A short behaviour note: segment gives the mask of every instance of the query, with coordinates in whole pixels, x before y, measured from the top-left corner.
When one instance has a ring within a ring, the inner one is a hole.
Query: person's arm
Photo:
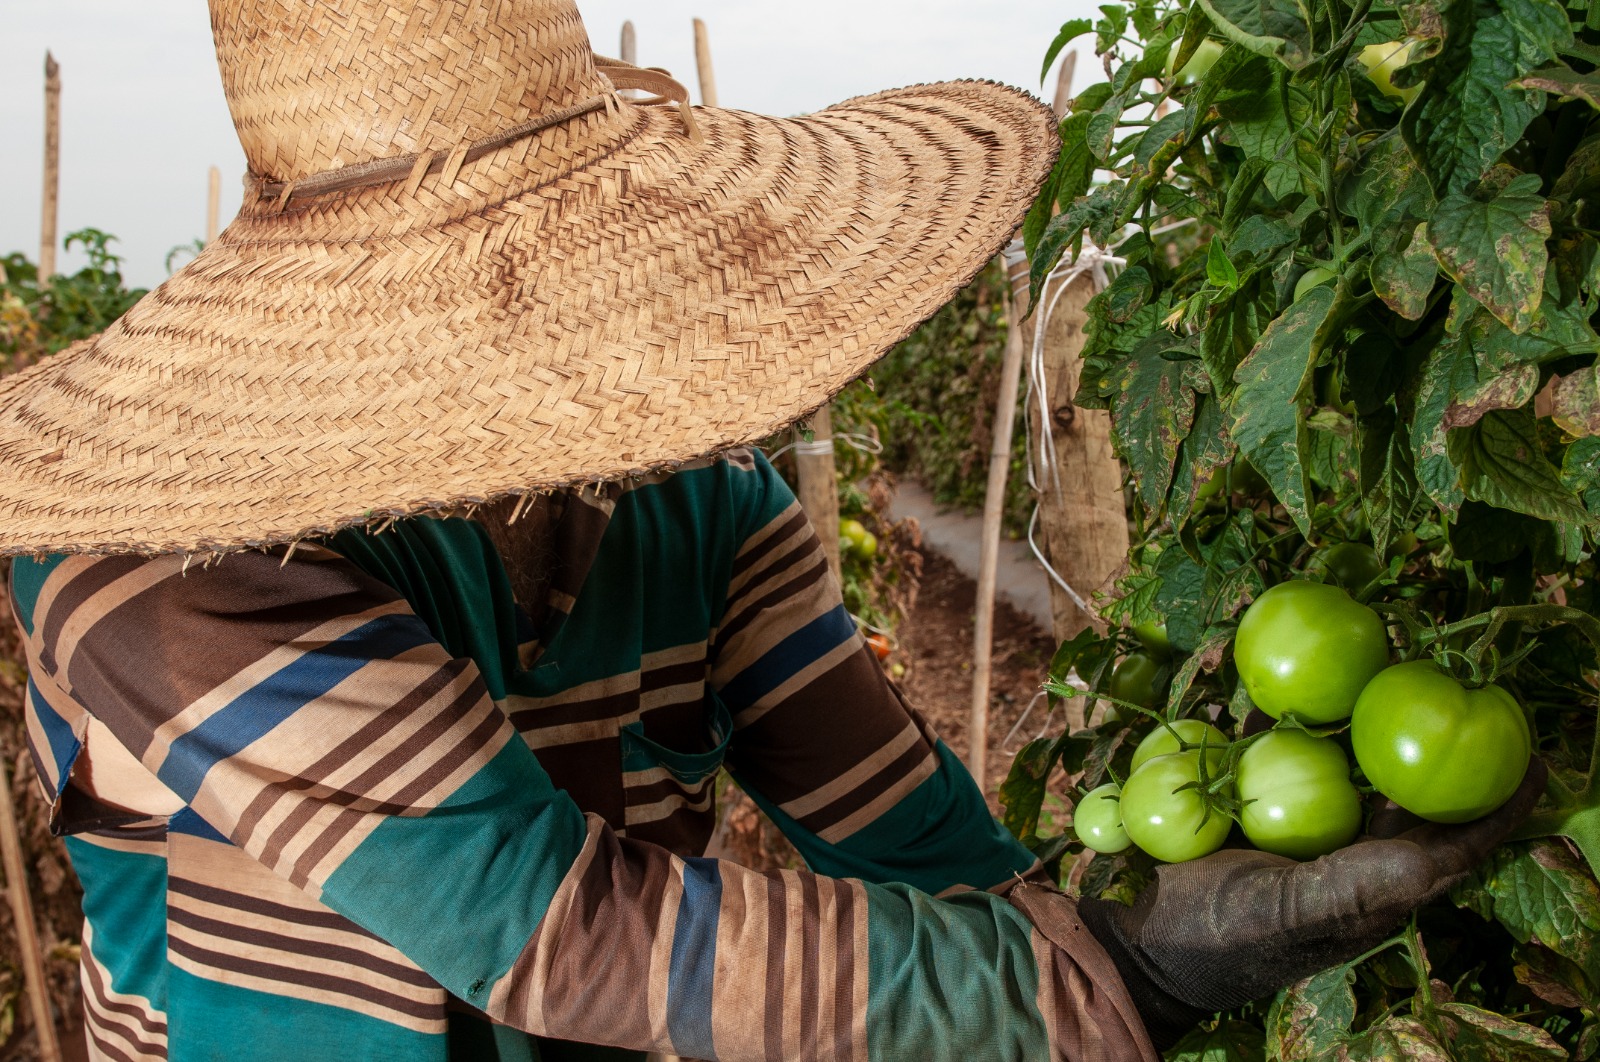
[[[331,552],[303,548],[291,557],[244,552],[205,570],[168,559],[108,558],[58,567],[33,623],[39,659],[60,688],[90,709],[144,765],[233,843],[322,902],[396,947],[443,986],[502,1022],[539,1035],[714,1059],[877,1058],[1070,1058],[1093,1046],[1105,1060],[1153,1057],[1136,1013],[1106,954],[1083,931],[1064,951],[1047,941],[1015,905],[982,892],[940,901],[905,885],[885,887],[795,872],[760,874],[727,863],[688,858],[618,836],[558,790],[491,700],[471,661],[450,658],[401,598]]]
[[[739,541],[723,616],[713,641],[712,684],[731,712],[736,730],[728,752],[732,775],[792,841],[814,871],[876,882],[905,882],[936,894],[963,888],[1004,890],[1035,866],[1035,859],[992,816],[977,785],[962,764],[891,684],[846,610],[815,531],[784,481],[759,457],[753,471],[738,477],[734,520]]]

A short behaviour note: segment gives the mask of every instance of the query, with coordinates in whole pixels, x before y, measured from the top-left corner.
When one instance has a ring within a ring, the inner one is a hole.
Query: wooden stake
[[[1017,279],[1008,272],[1008,330],[995,416],[983,518],[974,635],[973,679],[969,741],[969,770],[987,795],[987,738],[993,640],[993,618],[1002,520],[1026,330],[1022,322],[1024,299],[1016,290]],[[1025,259],[1020,266],[1024,293],[1027,285],[1027,265]]]
[[[813,437],[809,443],[797,438],[795,453],[799,484],[798,499],[822,542],[827,561],[837,581],[842,579],[839,532],[838,489],[830,408],[825,406],[811,417],[809,422]]]
[[[205,241],[208,245],[216,239],[219,229],[220,198],[221,190],[221,175],[218,167],[212,166],[209,171],[209,183],[206,230]]]
[[[1065,117],[1070,107],[1071,99],[1071,89],[1075,68],[1077,55],[1076,51],[1068,51],[1061,63],[1058,74],[1058,80],[1053,103],[1053,110],[1058,119]]]
[[[60,1062],[61,1054],[49,1003],[41,948],[34,916],[14,804],[11,797],[8,765],[0,760],[0,857],[3,861],[9,899],[20,949],[33,1020],[37,1033],[40,1062]]]
[[[41,290],[49,286],[49,279],[55,275],[59,188],[60,110],[60,78],[59,65],[47,50],[45,65],[45,137],[40,249],[38,272],[38,282]]]
[[[634,25],[630,20],[624,22],[621,30],[620,57],[623,62],[637,65],[636,33]]]
[[[706,24],[702,19],[697,18],[693,20],[697,68],[703,106],[718,107],[716,87]]]

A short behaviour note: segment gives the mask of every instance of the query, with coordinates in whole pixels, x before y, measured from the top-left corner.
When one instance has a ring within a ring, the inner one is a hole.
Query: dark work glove
[[[1385,940],[1412,910],[1442,893],[1479,863],[1525,819],[1545,787],[1546,767],[1535,757],[1518,791],[1500,808],[1479,820],[1459,825],[1427,824],[1388,839],[1365,840],[1305,864],[1255,850],[1224,850],[1190,862],[1159,867],[1156,883],[1141,893],[1131,908],[1112,901],[1085,898],[1078,905],[1079,917],[1113,959],[1156,1046],[1169,1046],[1202,1018],[1270,994],[1313,973],[1352,959]]]

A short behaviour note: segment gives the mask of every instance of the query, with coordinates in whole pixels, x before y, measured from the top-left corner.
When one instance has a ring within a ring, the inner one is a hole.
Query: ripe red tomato
[[[888,638],[880,632],[870,632],[865,639],[868,645],[880,661],[886,660],[892,652],[892,647]]]
[[[1080,841],[1091,850],[1106,854],[1114,854],[1126,850],[1132,843],[1121,821],[1120,787],[1113,783],[1108,783],[1089,792],[1078,802],[1073,814],[1073,827]]]
[[[1357,602],[1337,586],[1295,579],[1272,587],[1251,605],[1240,621],[1233,649],[1241,681],[1255,704],[1275,719],[1291,715],[1305,724],[1331,723],[1348,717],[1364,687],[1388,662],[1388,646],[1383,623],[1375,611]]]
[[[1180,862],[1201,857],[1219,849],[1230,831],[1233,819],[1223,813],[1213,810],[1208,817],[1201,797],[1196,788],[1182,789],[1184,785],[1198,781],[1200,756],[1198,750],[1154,757],[1133,772],[1124,784],[1120,801],[1123,826],[1132,841],[1154,858],[1167,862]]]
[[[1351,723],[1351,738],[1357,761],[1373,786],[1405,809],[1431,821],[1455,823],[1475,819],[1498,807],[1518,788],[1531,756],[1531,739],[1526,717],[1515,699],[1498,685],[1469,690],[1429,659],[1398,664],[1379,673],[1360,694]]]
[[[1312,859],[1349,844],[1359,832],[1361,821],[1361,796],[1350,780],[1348,760],[1342,748],[1330,738],[1319,737],[1302,730],[1280,729],[1265,733],[1246,749],[1239,761],[1235,780],[1240,801],[1244,804],[1240,819],[1245,834],[1258,849],[1298,859]]]

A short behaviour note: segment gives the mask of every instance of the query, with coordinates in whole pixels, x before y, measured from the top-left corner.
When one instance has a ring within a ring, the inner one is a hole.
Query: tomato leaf
[[[1164,1055],[1168,1062],[1257,1062],[1264,1058],[1264,1036],[1260,1030],[1244,1022],[1231,1019],[1223,1019],[1216,1027],[1208,1029],[1203,1027],[1195,1029],[1176,1044]]]
[[[1198,0],[1222,35],[1264,58],[1275,59],[1291,69],[1300,69],[1313,58],[1309,30],[1304,18],[1304,9],[1288,0]]]
[[[1356,1014],[1356,1000],[1352,990],[1353,974],[1350,966],[1337,966],[1321,972],[1285,988],[1276,997],[1266,1020],[1267,1032],[1266,1044],[1270,1057],[1288,1062],[1313,1059],[1336,1046],[1347,1034]]]
[[[1277,498],[1306,533],[1310,532],[1309,487],[1300,455],[1307,442],[1302,404],[1309,390],[1321,333],[1327,325],[1335,294],[1331,284],[1314,288],[1273,322],[1234,374],[1238,387],[1231,399],[1232,437],[1254,467],[1268,480]]]
[[[1409,237],[1394,248],[1381,251],[1374,256],[1370,271],[1374,292],[1396,313],[1409,320],[1420,320],[1427,311],[1430,296],[1438,275],[1438,261],[1426,237],[1426,224],[1418,224]]]
[[[1509,0],[1503,9],[1481,0],[1449,0],[1443,3],[1413,5],[1433,11],[1442,28],[1442,50],[1430,65],[1423,92],[1402,115],[1401,131],[1439,194],[1459,193],[1483,176],[1520,137],[1544,105],[1541,96],[1528,90],[1507,87],[1514,81],[1529,74],[1548,58],[1555,38],[1541,28],[1553,24],[1568,33],[1564,11],[1551,0]],[[1517,18],[1505,13],[1513,8],[1522,13]]]
[[[1476,425],[1453,432],[1447,444],[1451,459],[1461,469],[1462,483],[1467,497],[1546,520],[1583,523],[1588,517],[1579,500],[1562,484],[1558,471],[1547,459],[1537,439],[1537,423],[1530,409],[1489,411]]]
[[[1502,1015],[1457,1002],[1449,1002],[1440,1005],[1436,1010],[1450,1034],[1450,1053],[1460,1062],[1538,1062],[1567,1059],[1567,1053],[1545,1030],[1515,1021]]]
[[[1040,814],[1049,776],[1059,754],[1058,743],[1055,738],[1041,738],[1029,742],[1014,759],[1007,776],[999,788],[998,796],[1003,808],[1002,824],[1019,840],[1025,840],[1036,835]]]
[[[1553,397],[1552,417],[1561,428],[1571,435],[1582,437],[1600,435],[1600,372],[1592,365],[1557,379]]]
[[[1574,962],[1593,981],[1600,976],[1600,888],[1590,870],[1560,841],[1539,840],[1502,845],[1474,874],[1451,892],[1457,903],[1484,914],[1489,912],[1520,944],[1533,941]]]
[[[1542,68],[1514,82],[1512,87],[1548,92],[1559,97],[1580,99],[1596,109],[1600,109],[1600,77],[1593,73],[1581,74],[1564,64],[1557,64],[1550,67]]]
[[[1537,193],[1541,183],[1537,175],[1522,173],[1491,199],[1482,200],[1463,194],[1450,194],[1440,201],[1427,225],[1428,238],[1444,270],[1516,334],[1527,332],[1542,299],[1548,256],[1546,241],[1551,233],[1550,204]]]
[[[1360,1034],[1346,1038],[1321,1057],[1332,1062],[1449,1062],[1450,1056],[1423,1024],[1411,1018],[1389,1017]]]
[[[1159,512],[1171,486],[1173,465],[1180,445],[1188,435],[1193,422],[1196,398],[1188,362],[1170,360],[1163,355],[1184,343],[1172,333],[1157,333],[1126,360],[1116,383],[1118,395],[1113,412],[1113,433],[1119,454],[1126,460],[1140,498],[1151,512]]]
[[[1094,31],[1094,25],[1091,19],[1079,18],[1064,23],[1047,49],[1041,70],[1040,81],[1042,85],[1056,59],[1067,44],[1078,37]]]

